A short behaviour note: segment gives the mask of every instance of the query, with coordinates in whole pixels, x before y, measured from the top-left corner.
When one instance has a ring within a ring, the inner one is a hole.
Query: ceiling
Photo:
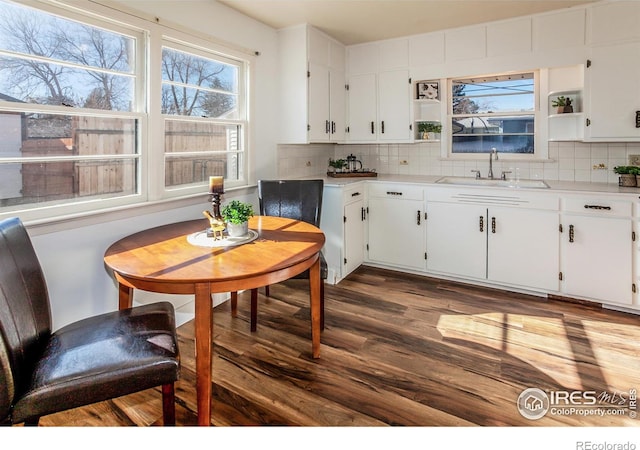
[[[217,0],[217,1],[276,29],[307,22],[347,45],[424,33],[555,10],[592,2],[596,0]]]

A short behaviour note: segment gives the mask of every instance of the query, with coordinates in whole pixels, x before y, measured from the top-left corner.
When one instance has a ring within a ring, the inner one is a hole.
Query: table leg
[[[312,354],[313,358],[320,358],[320,343],[321,325],[320,284],[322,281],[320,275],[320,262],[318,258],[315,263],[309,268],[310,293],[311,313],[312,343]]]
[[[196,363],[196,384],[198,415],[198,425],[203,426],[210,426],[211,418],[211,410],[212,376],[211,372],[212,356],[213,313],[209,283],[200,283],[195,285],[195,341]]]
[[[121,282],[118,283],[119,299],[119,310],[127,309],[132,307],[133,303],[133,288],[126,285]]]

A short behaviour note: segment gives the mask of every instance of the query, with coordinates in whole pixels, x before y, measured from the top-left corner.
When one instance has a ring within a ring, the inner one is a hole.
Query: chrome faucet
[[[488,179],[494,179],[493,170],[493,166],[492,168],[494,156],[495,154],[495,159],[497,162],[498,158],[498,153],[496,148],[495,147],[491,149],[489,160],[489,167],[488,176],[487,174]]]

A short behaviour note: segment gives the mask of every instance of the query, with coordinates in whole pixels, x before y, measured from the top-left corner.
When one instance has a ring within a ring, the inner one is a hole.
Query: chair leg
[[[251,332],[255,332],[257,328],[257,309],[258,289],[256,288],[251,289],[251,315],[250,322],[251,320],[250,328]]]
[[[170,383],[168,384],[162,385],[163,419],[164,426],[175,426],[175,390],[174,383]]]
[[[325,301],[324,296],[324,280],[321,280],[320,291],[320,322],[321,330],[324,330],[325,326],[325,309],[324,305]]]
[[[271,296],[270,295],[269,285],[268,285],[266,286],[265,287],[265,296],[267,297]]]
[[[234,317],[237,315],[237,307],[238,295],[237,291],[232,291],[231,294],[230,300],[231,304],[231,312]]]
[[[39,424],[39,417],[35,417],[24,421],[24,426],[38,426]]]

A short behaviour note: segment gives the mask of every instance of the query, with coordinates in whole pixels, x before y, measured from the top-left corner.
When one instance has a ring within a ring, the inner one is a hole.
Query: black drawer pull
[[[400,196],[402,195],[402,192],[388,191],[386,193],[387,195]]]
[[[605,210],[611,210],[611,208],[610,206],[592,205],[584,205],[585,210],[586,209]]]
[[[362,194],[359,192],[355,192],[350,195],[353,197],[358,196]]]

